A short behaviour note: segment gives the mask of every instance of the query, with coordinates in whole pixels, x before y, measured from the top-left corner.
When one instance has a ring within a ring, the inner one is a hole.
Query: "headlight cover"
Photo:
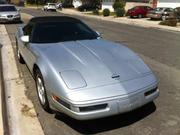
[[[86,82],[82,76],[78,71],[74,70],[68,70],[60,72],[60,76],[61,76],[64,82],[69,89],[73,89],[82,88],[87,86]]]
[[[13,17],[20,17],[20,14],[17,14]]]

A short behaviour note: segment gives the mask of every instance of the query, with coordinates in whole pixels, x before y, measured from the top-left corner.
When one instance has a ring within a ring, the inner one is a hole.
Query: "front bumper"
[[[53,102],[53,108],[54,108],[59,111],[63,112],[73,118],[80,120],[87,120],[105,117],[119,114],[131,111],[140,107],[150,102],[151,102],[159,96],[159,89],[154,86],[152,87],[151,85],[151,88],[146,88],[145,90],[138,92],[126,95],[116,97],[108,98],[104,99],[100,101],[94,101],[91,103],[87,103],[83,104],[81,101],[81,104],[71,104],[72,107],[70,109],[55,101],[51,101]],[[96,106],[97,108],[98,109],[93,108],[93,110],[87,110],[89,109],[82,110],[79,108],[86,108],[91,107],[92,109],[92,106]],[[98,108],[98,105],[108,105],[103,108],[102,107]],[[153,89],[157,89],[155,91],[151,92]],[[147,94],[148,92],[148,96]]]
[[[161,19],[162,15],[158,14],[147,14],[147,17],[150,18],[157,19]]]
[[[12,18],[4,17],[0,17],[0,22],[20,22],[21,21],[21,17],[10,17]]]

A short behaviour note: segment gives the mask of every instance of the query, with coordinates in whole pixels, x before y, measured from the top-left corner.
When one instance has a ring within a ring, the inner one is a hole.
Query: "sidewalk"
[[[144,27],[155,28],[167,30],[180,32],[180,25],[179,23],[177,27],[173,27],[160,25],[159,24],[160,21],[149,20],[148,18],[137,19],[133,19],[126,17],[122,17],[116,18],[112,16],[106,17],[94,15],[88,15],[87,13],[76,11],[78,10],[72,9],[65,9],[67,8],[63,9],[62,11],[58,11],[58,12],[71,15],[76,15],[86,17],[97,19],[103,20],[106,21],[114,22],[123,24],[127,24],[132,25]]]
[[[14,56],[15,56],[13,50],[12,46],[11,41],[4,25],[0,25],[0,43],[3,45],[1,53],[2,55],[2,61],[4,87],[6,94],[7,112],[9,128],[10,131],[9,131],[11,135],[25,135],[23,134],[30,135],[44,135],[43,130],[39,122],[33,105],[31,101],[27,98],[25,94],[26,90],[27,90],[23,81],[23,78],[20,77],[19,74]],[[1,129],[1,124],[0,127]]]

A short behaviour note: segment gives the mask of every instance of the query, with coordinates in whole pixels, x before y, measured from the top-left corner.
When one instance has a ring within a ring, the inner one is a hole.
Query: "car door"
[[[32,70],[34,62],[35,62],[35,58],[36,59],[34,54],[32,50],[32,44],[31,42],[32,34],[34,26],[33,24],[30,24],[26,25],[23,29],[23,31],[24,35],[28,35],[29,37],[29,43],[23,43],[22,50],[22,55],[29,69]]]

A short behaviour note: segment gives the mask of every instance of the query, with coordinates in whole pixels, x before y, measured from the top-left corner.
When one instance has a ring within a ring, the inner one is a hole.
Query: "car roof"
[[[80,20],[72,17],[64,16],[44,16],[42,17],[36,17],[32,18],[29,22],[32,23],[36,23],[51,22],[82,22]]]
[[[0,6],[13,6],[15,5],[9,4],[0,4]]]

